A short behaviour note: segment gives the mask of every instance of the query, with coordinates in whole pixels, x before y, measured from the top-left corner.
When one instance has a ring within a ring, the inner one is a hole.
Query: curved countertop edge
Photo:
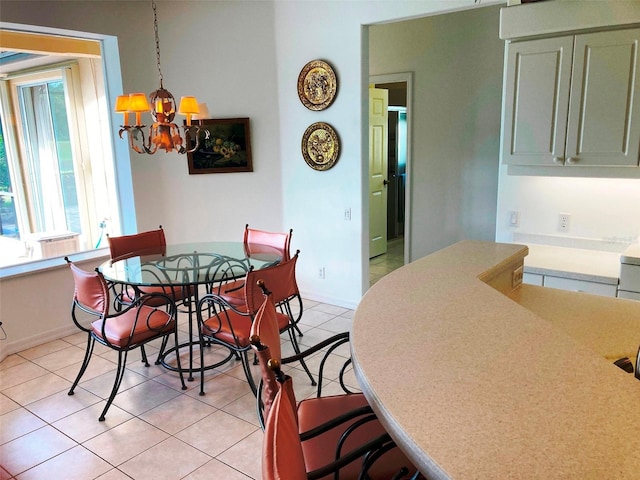
[[[438,464],[429,457],[425,457],[423,451],[413,440],[393,419],[393,414],[384,405],[370,386],[371,384],[360,365],[352,336],[352,359],[355,376],[372,408],[385,428],[396,442],[419,469],[421,473],[429,478],[447,480],[451,478],[446,473]],[[454,259],[446,260],[445,266],[453,260],[460,266],[463,261],[467,266],[466,270],[483,283],[497,283],[501,280],[500,276],[506,269],[508,273],[506,293],[510,291],[512,286],[511,270],[523,265],[523,261],[529,250],[525,245],[476,242],[461,242],[458,244],[467,243],[482,247],[490,246],[491,250],[483,255],[474,255],[469,258],[460,256]],[[361,303],[376,290],[399,274],[403,267],[387,275],[376,283],[365,295]]]
[[[398,420],[392,404],[390,409],[385,402],[398,393],[400,397],[398,404],[404,406],[402,391],[397,392],[389,386],[391,378],[408,377],[398,383],[411,387],[407,391],[417,392],[414,384],[409,382],[416,377],[416,373],[411,371],[411,360],[403,366],[409,367],[404,374],[397,371],[391,371],[385,365],[387,386],[383,386],[383,378],[369,378],[379,376],[378,364],[386,358],[398,359],[388,355],[388,351],[393,351],[393,345],[386,346],[394,340],[391,333],[384,335],[385,352],[362,342],[378,340],[379,347],[383,342],[375,336],[375,332],[384,322],[384,317],[400,304],[401,308],[397,315],[406,316],[411,313],[411,308],[401,304],[401,300],[409,299],[420,307],[428,306],[432,315],[435,311],[442,319],[426,314],[421,310],[414,311],[413,320],[417,319],[415,313],[423,314],[423,321],[434,321],[439,341],[450,340],[446,335],[449,325],[459,333],[466,334],[465,327],[467,321],[474,323],[474,333],[478,331],[478,316],[480,323],[496,319],[496,327],[513,329],[516,336],[528,329],[539,338],[541,343],[553,351],[559,351],[559,358],[566,360],[564,356],[584,362],[584,369],[593,374],[596,379],[600,376],[605,379],[606,387],[615,388],[626,402],[629,398],[637,398],[638,389],[635,385],[628,387],[626,382],[633,381],[631,377],[627,379],[616,372],[617,367],[611,367],[610,363],[591,351],[508,297],[518,285],[514,280],[515,271],[523,265],[523,260],[528,251],[526,246],[510,244],[496,244],[489,242],[464,241],[404,266],[380,280],[366,293],[357,309],[353,319],[351,345],[354,370],[357,379],[364,393],[380,420],[392,436],[423,474],[430,478],[443,479],[452,478],[446,467],[438,463],[403,427],[402,422]],[[557,377],[553,376],[552,381],[562,380],[560,385],[553,384],[549,401],[552,407],[558,406],[558,411],[549,413],[547,421],[553,421],[553,415],[565,415],[572,410],[570,400],[562,398],[564,391],[564,382],[571,383],[570,377],[564,372]],[[558,445],[559,454],[554,451],[554,460],[563,464],[554,466],[559,469],[553,472],[561,476],[564,468],[572,472],[576,462],[572,459],[565,464],[563,455],[568,456],[563,445]],[[424,324],[421,329],[414,324],[419,322],[409,322],[401,325],[411,327],[399,332],[403,339],[412,345],[422,345],[410,336],[426,330]],[[537,445],[539,451],[532,452],[523,462],[521,473],[530,471],[530,463],[538,459],[536,466],[549,448],[544,445]],[[631,467],[637,471],[639,460],[627,460],[628,455],[621,461],[623,453],[616,451],[610,454],[615,458],[611,460],[623,463],[626,474]],[[449,464],[457,455],[457,445],[446,444],[439,452]],[[520,382],[529,388],[532,384],[527,379],[520,381],[518,375],[507,371],[505,382],[515,382],[519,385],[510,389],[521,388]],[[623,437],[628,429],[623,426],[620,412],[614,411],[612,415],[615,426]],[[586,455],[592,451],[601,454],[602,447],[594,445],[597,440],[587,438],[584,450]],[[532,365],[534,375],[544,375],[552,361],[544,358],[538,372],[536,363]],[[414,423],[412,414],[429,411],[421,409],[417,412],[408,412],[409,408],[404,410],[405,425]],[[611,406],[604,393],[597,395],[597,406]],[[451,360],[449,351],[443,365],[461,370],[462,361],[453,360],[457,365],[445,363]],[[503,358],[497,360],[492,359],[486,364],[491,364],[487,370],[495,369],[497,363],[502,361],[501,367],[509,366]],[[579,425],[577,431],[583,433],[593,427],[590,417],[583,425]],[[584,395],[585,384],[580,386],[569,385],[569,393],[574,392]],[[535,386],[536,399],[545,401],[543,387]],[[499,386],[499,381],[492,382],[496,371],[491,371],[492,377],[486,377],[494,384],[489,387],[493,394]],[[452,409],[454,416],[458,414],[465,417],[479,413]],[[472,302],[482,299],[483,305],[476,305],[476,311],[460,298]],[[518,394],[513,393],[515,400],[521,400],[525,406],[530,406],[526,402],[518,389]],[[609,427],[603,434],[606,440],[611,440],[613,427]],[[420,352],[420,360],[435,360],[430,354]],[[499,338],[495,345],[507,347],[509,342],[503,338]],[[434,390],[430,389],[422,398],[426,403],[429,394],[434,401]],[[447,374],[443,375],[433,369],[427,373],[435,373],[434,378],[446,378]],[[382,390],[387,389],[385,399],[379,397],[376,387]],[[437,384],[435,395],[443,393],[443,384]],[[527,363],[516,359],[516,364],[513,368],[521,367]],[[505,333],[496,329],[497,337],[505,337]],[[597,419],[596,427],[607,425]],[[460,347],[457,337],[451,345]],[[456,425],[455,419],[442,425]],[[434,366],[441,362],[443,358],[437,357]],[[615,447],[622,445],[621,441],[615,440]],[[412,284],[417,289],[412,298]],[[560,426],[568,421],[562,416]],[[425,406],[418,402],[414,407],[420,408]],[[489,470],[498,477],[501,472]],[[359,357],[362,349],[367,357]],[[449,291],[453,288],[459,290],[455,294]],[[597,430],[593,436],[597,437],[601,432]],[[429,283],[428,288],[419,282]],[[443,414],[442,404],[438,413]],[[578,413],[573,413],[568,416],[576,417]],[[586,376],[584,371],[577,376]],[[631,426],[638,424],[630,420]],[[567,296],[575,293],[566,291]],[[418,426],[413,424],[414,433]],[[461,352],[468,357],[468,351]],[[395,329],[396,325],[391,325],[390,329]],[[542,430],[542,425],[534,427]],[[438,353],[445,351],[443,346]],[[438,434],[447,434],[438,430]],[[627,462],[636,462],[630,466]],[[427,347],[419,350],[428,351]],[[452,385],[457,386],[452,378]],[[520,321],[513,322],[514,317]],[[374,331],[374,335],[366,334]],[[405,351],[398,355],[406,355]],[[500,446],[507,445],[504,441]],[[522,440],[516,437],[516,442]],[[389,377],[390,372],[395,376]],[[412,422],[405,422],[410,418]],[[431,411],[432,416],[437,414]],[[432,442],[431,446],[438,445]],[[629,450],[625,448],[627,455]]]
[[[375,393],[369,386],[370,385],[366,377],[363,373],[354,354],[352,360],[355,376],[360,385],[365,396],[379,420],[386,430],[406,455],[420,471],[422,475],[430,479],[443,480],[450,480],[450,478],[440,467],[440,466],[429,457],[424,455],[423,451],[413,440],[395,421],[391,420],[393,417],[392,413],[386,409]]]

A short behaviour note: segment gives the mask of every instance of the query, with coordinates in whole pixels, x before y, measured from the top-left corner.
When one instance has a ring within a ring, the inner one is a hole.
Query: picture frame
[[[247,172],[253,172],[250,131],[250,118],[208,119],[194,120],[192,125],[200,127],[199,137],[200,144],[197,150],[188,153],[189,174],[201,174]],[[193,140],[187,135],[187,150],[193,149]],[[209,133],[206,139],[204,131]]]

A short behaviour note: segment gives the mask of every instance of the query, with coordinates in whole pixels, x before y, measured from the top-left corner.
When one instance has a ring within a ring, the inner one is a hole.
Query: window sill
[[[62,267],[66,264],[63,256],[36,260],[10,266],[0,267],[0,280],[27,275],[43,271],[56,269]],[[74,261],[81,261],[90,260],[102,257],[109,258],[109,252],[108,248],[101,248],[82,252],[78,252],[66,255]]]

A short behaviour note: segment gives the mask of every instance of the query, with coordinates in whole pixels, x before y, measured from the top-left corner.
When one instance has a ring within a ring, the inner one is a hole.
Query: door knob
[[[383,181],[383,185],[385,185],[385,186],[389,184],[390,182],[388,180],[384,179]]]
[[[553,162],[557,164],[562,164],[564,161],[565,160],[561,157],[554,157]]]
[[[568,158],[567,159],[567,163],[570,164],[574,164],[578,162],[579,160],[579,158],[575,157],[570,157]]]

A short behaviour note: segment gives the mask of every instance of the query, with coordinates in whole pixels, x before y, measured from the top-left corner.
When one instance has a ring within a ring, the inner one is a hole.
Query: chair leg
[[[204,387],[204,347],[205,341],[200,334],[199,342],[200,360],[200,389],[199,396],[205,396]],[[206,342],[209,347],[211,342]]]
[[[293,327],[298,334],[299,338],[303,336],[303,333],[298,326],[297,322],[300,320],[300,316],[297,317],[297,321],[294,320],[295,316],[294,317],[293,311],[288,302],[280,308],[283,314],[284,313],[289,317],[291,326]],[[303,307],[300,301],[299,307],[301,312]]]
[[[174,339],[175,345],[176,359],[177,369],[181,380],[182,390],[186,390],[187,388],[184,379],[183,371],[182,370],[180,357],[178,345],[178,332],[177,327],[174,330]],[[170,335],[164,335],[163,339],[161,351],[162,352],[169,336]]]
[[[143,364],[147,367],[149,367],[149,365],[145,350],[144,345],[142,345],[140,346],[141,352],[142,360],[141,360]]]
[[[118,351],[118,364],[117,368],[116,377],[111,393],[103,410],[99,418],[99,421],[105,421],[105,416],[115,397],[122,381],[125,372],[126,360],[128,351]]]
[[[88,333],[87,345],[84,358],[81,367],[77,376],[73,384],[68,392],[68,395],[73,395],[75,387],[76,387],[87,368],[92,354],[95,343],[95,340],[91,333]]]
[[[242,351],[241,356],[244,372],[248,381],[250,387],[254,396],[257,396],[257,387],[252,375],[248,356],[247,351]]]
[[[163,357],[164,351],[166,347],[168,339],[168,336],[164,336],[162,340],[161,346],[156,359],[155,364],[156,365],[160,365],[161,363],[161,358]]]
[[[295,335],[293,329],[289,328],[287,331],[289,335],[292,345],[296,354],[301,354],[300,348]],[[317,383],[310,371],[304,359],[300,357],[300,363],[303,368],[311,381],[311,386],[316,386]]]

